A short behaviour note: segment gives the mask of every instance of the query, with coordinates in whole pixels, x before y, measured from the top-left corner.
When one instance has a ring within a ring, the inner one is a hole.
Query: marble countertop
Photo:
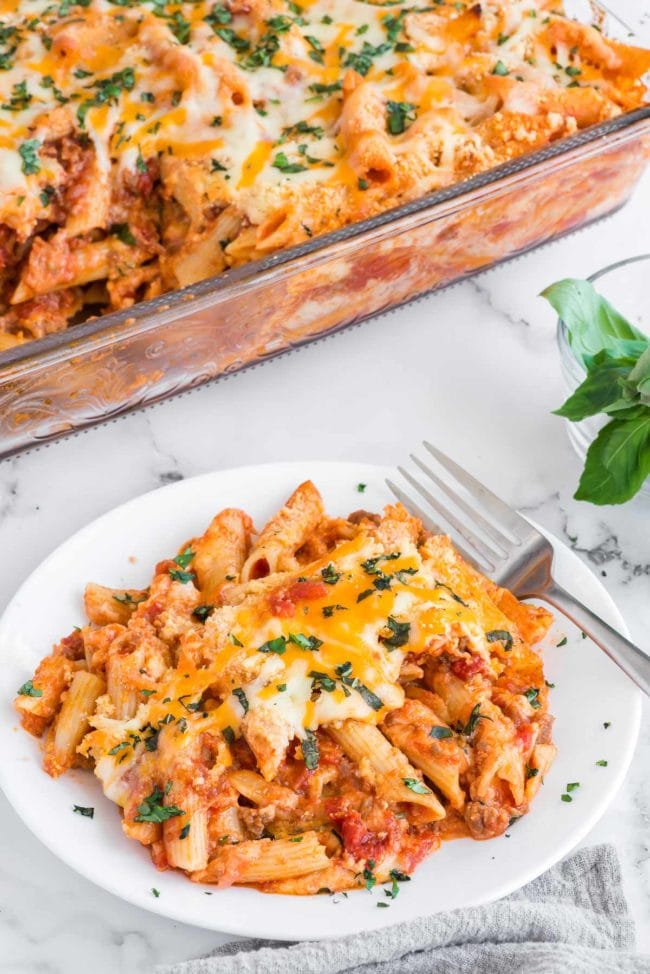
[[[571,499],[581,467],[568,442],[562,421],[549,414],[563,399],[552,311],[537,295],[545,285],[565,275],[585,276],[610,262],[649,250],[646,214],[650,208],[650,170],[629,205],[610,219],[467,282],[241,374],[0,465],[0,547],[6,553],[0,583],[0,609],[23,580],[53,548],[95,517],[136,495],[180,478],[242,464],[294,459],[358,460],[394,465],[425,436],[468,466],[506,499],[566,540],[603,582],[623,612],[634,639],[650,652],[650,504],[639,499],[620,509],[591,507]],[[202,955],[227,938],[160,918],[126,904],[79,877],[38,844],[0,794],[0,970],[13,974],[144,974],[159,964]],[[650,718],[646,705],[641,740],[624,787],[586,842],[613,841],[622,857],[626,890],[637,922],[639,948],[650,952],[650,785]],[[630,20],[645,19],[637,0],[615,4]]]

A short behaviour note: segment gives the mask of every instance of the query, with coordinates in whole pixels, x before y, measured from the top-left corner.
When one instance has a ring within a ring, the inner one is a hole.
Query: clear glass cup
[[[616,262],[594,273],[588,279],[609,302],[634,325],[650,336],[650,307],[648,301],[648,287],[650,279],[650,254],[643,254]],[[577,360],[570,346],[567,327],[562,320],[558,318],[557,335],[562,373],[568,398],[584,380],[586,372],[582,363]],[[608,420],[602,413],[577,423],[566,421],[568,437],[578,456],[583,460],[592,441]],[[649,477],[638,494],[650,498],[650,477]]]

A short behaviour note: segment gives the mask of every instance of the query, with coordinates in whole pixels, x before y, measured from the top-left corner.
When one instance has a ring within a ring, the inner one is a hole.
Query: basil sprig
[[[585,280],[565,279],[546,288],[542,293],[567,326],[570,348],[588,372],[585,380],[555,413],[574,423],[603,412],[609,419],[589,447],[579,485],[574,497],[598,505],[624,503],[637,493],[650,473],[650,339],[629,322]]]

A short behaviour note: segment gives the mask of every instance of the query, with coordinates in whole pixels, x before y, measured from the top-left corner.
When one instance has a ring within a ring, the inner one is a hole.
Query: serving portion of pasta
[[[149,588],[124,590],[88,584],[84,598],[89,623],[61,640],[19,691],[15,704],[26,730],[44,738],[44,768],[54,778],[72,767],[93,768],[108,798],[121,807],[123,833],[148,847],[156,867],[184,870],[193,881],[218,885],[249,884],[267,892],[302,894],[344,890],[406,876],[446,838],[488,839],[502,834],[513,819],[525,814],[555,756],[542,662],[531,646],[545,634],[552,618],[546,610],[522,603],[462,561],[447,537],[430,535],[401,505],[388,506],[380,517],[360,510],[346,519],[326,516],[318,489],[310,481],[303,483],[257,536],[247,513],[230,507],[216,515],[203,535],[186,541],[176,556],[157,565]]]
[[[565,18],[559,0],[482,0],[478,3],[437,0],[421,4],[356,0],[4,0],[0,24],[0,349],[63,329],[68,323],[182,287],[412,199],[643,104],[650,52],[607,39],[596,29]]]

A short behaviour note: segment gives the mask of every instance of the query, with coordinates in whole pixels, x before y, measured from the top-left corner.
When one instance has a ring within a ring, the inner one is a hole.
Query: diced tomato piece
[[[485,661],[480,657],[473,657],[458,659],[453,662],[450,667],[455,676],[462,680],[466,680],[477,673],[486,671],[486,666]]]
[[[277,590],[269,596],[269,602],[272,614],[281,617],[290,617],[295,613],[296,602],[324,598],[327,594],[327,587],[324,582],[313,580],[301,580],[293,583],[288,587]]]
[[[359,812],[353,810],[342,818],[334,821],[343,841],[344,847],[356,860],[379,859],[385,851],[390,840],[390,836],[386,834],[382,837],[370,831],[366,826]]]
[[[157,617],[161,614],[164,608],[164,604],[154,599],[143,611],[143,615],[149,622],[153,623]]]
[[[60,642],[58,648],[57,655],[61,655],[71,660],[79,660],[84,658],[85,652],[83,637],[79,631],[75,630],[67,636],[63,637]]]
[[[517,730],[516,735],[517,744],[521,748],[522,752],[526,753],[530,751],[533,741],[533,729],[530,723],[520,724]]]

